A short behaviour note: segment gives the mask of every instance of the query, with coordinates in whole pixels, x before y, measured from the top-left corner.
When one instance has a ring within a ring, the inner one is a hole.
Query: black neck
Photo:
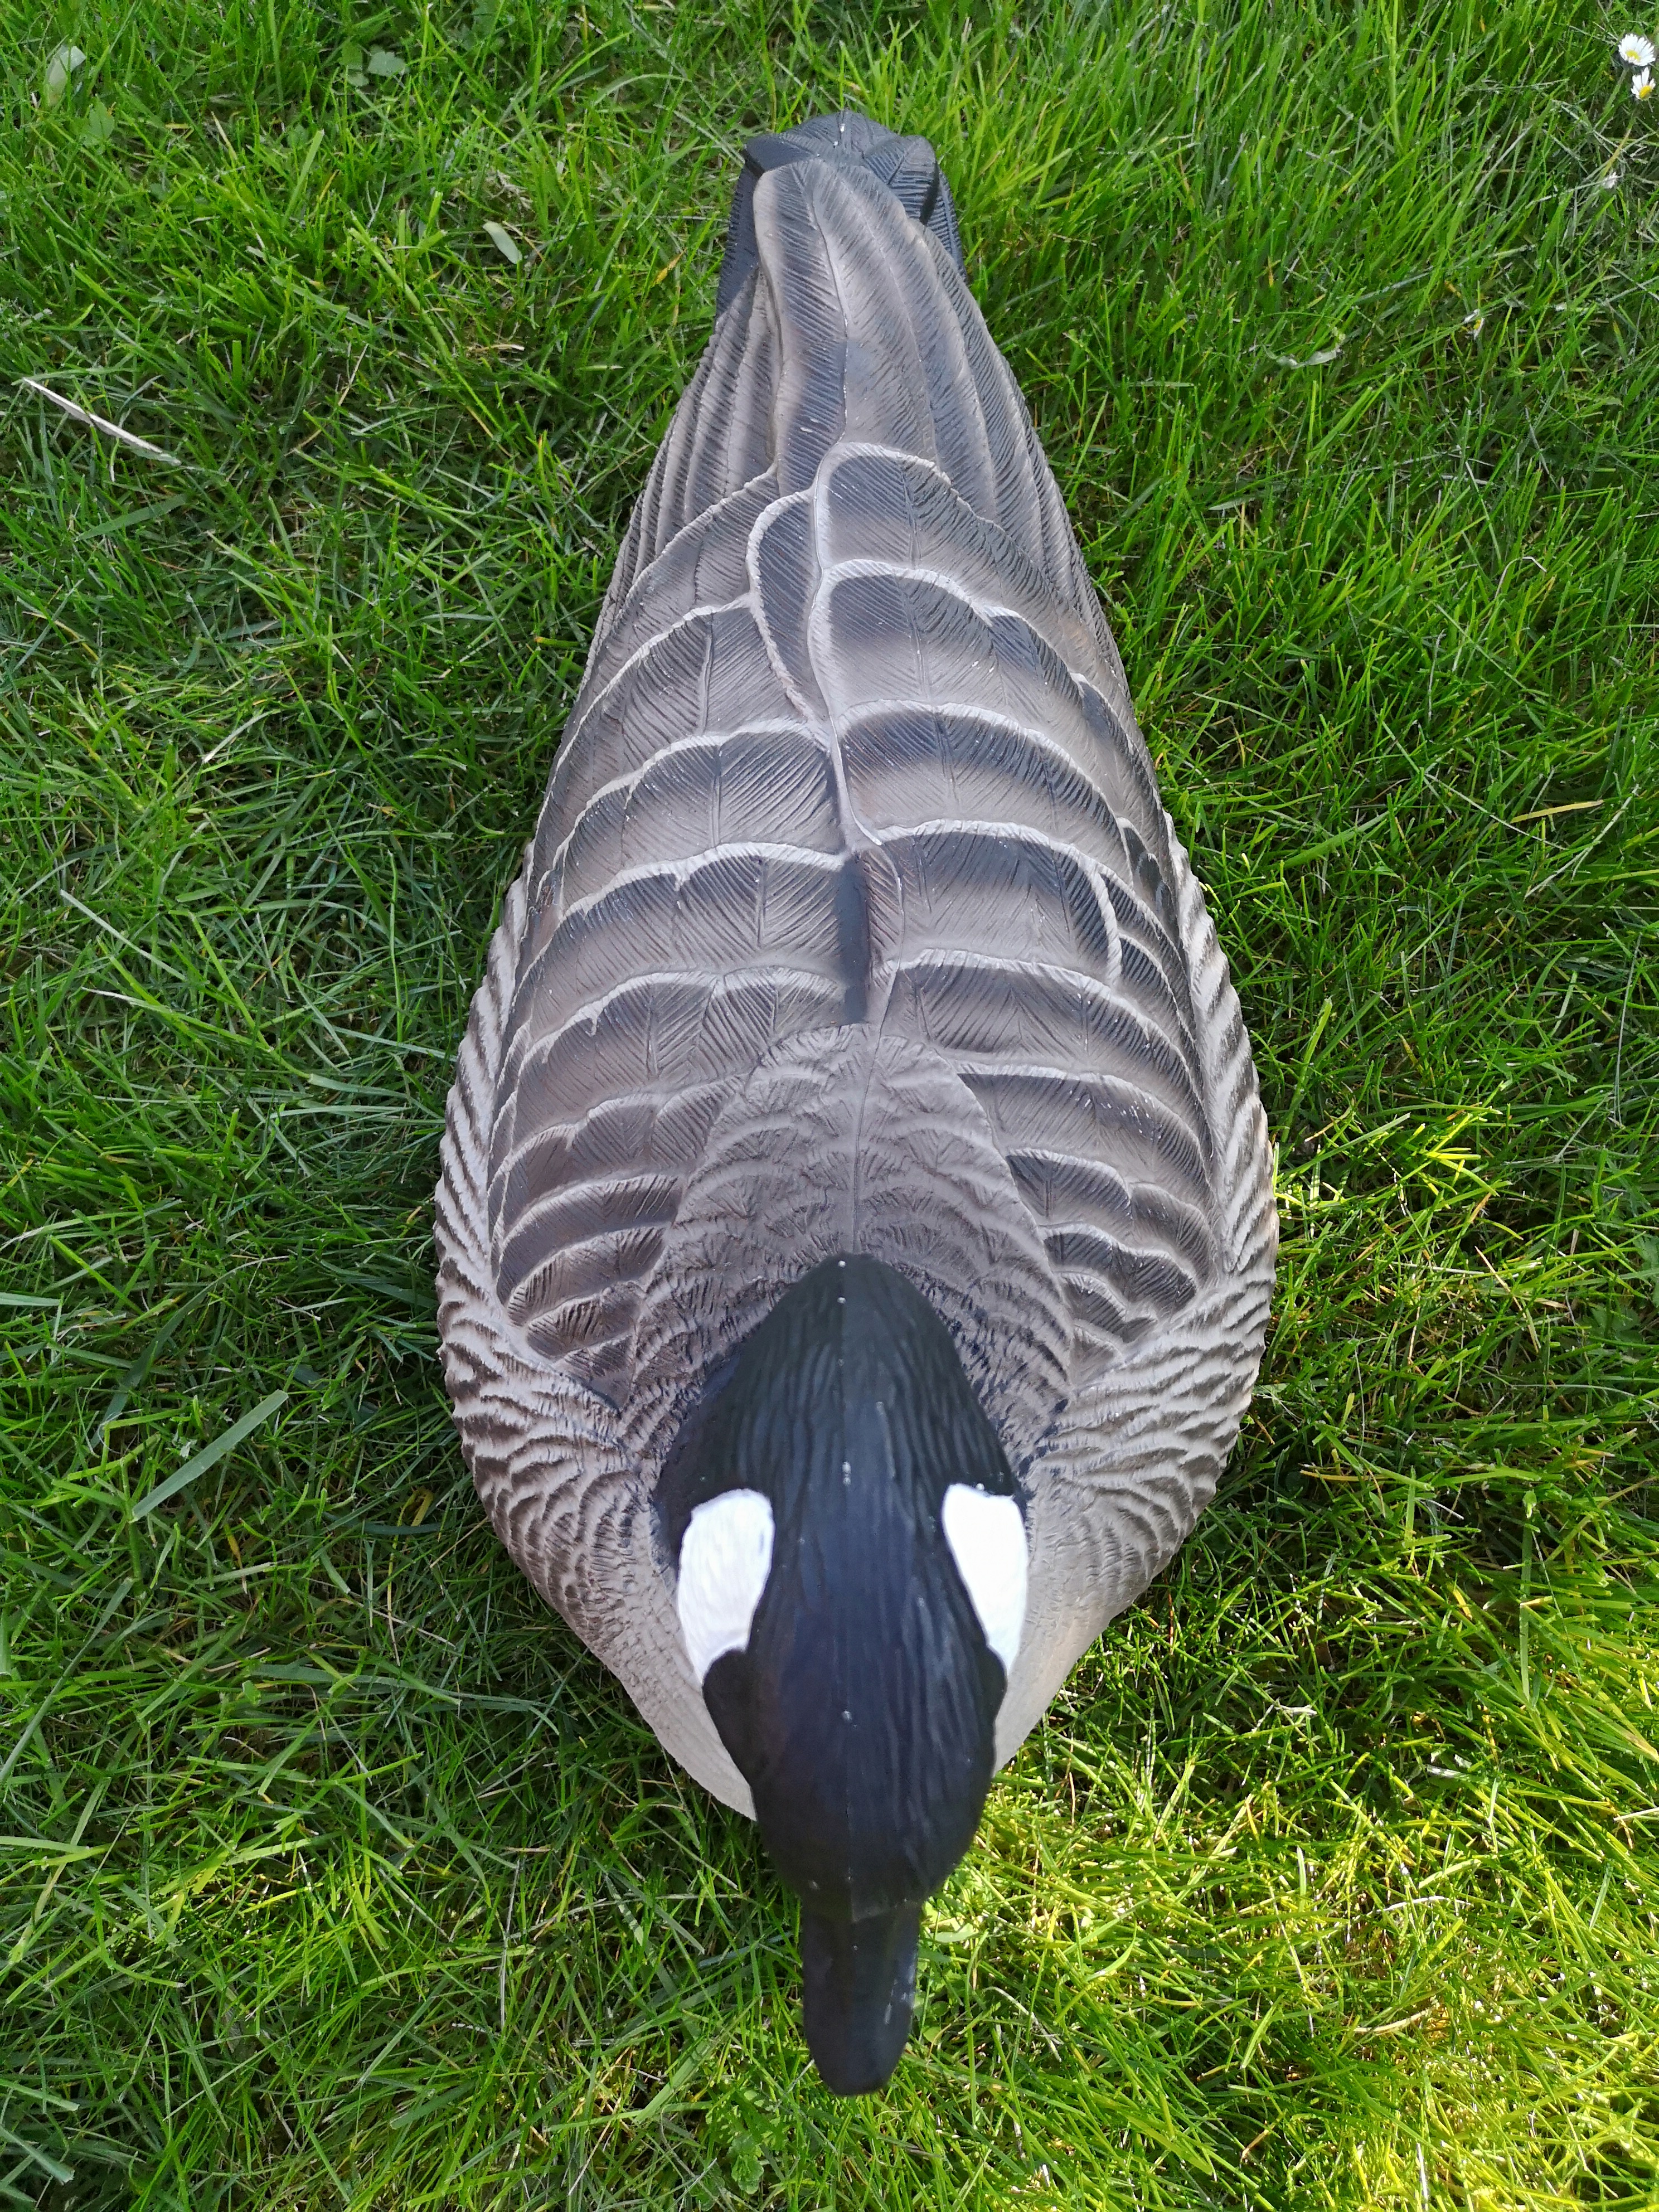
[[[940,1521],[945,1492],[957,1483],[1009,1496],[1015,1488],[1000,1443],[973,1394],[945,1323],[902,1276],[872,1259],[851,1255],[823,1264],[787,1292],[750,1338],[671,1457],[657,1496],[665,1549],[675,1559],[693,1510],[732,1489],[756,1491],[769,1502],[775,1522],[771,1567],[744,1648],[715,1659],[702,1686],[715,1726],[753,1792],[759,1826],[772,1856],[815,1923],[891,1923],[913,1954],[917,1910],[970,1844],[994,1768],[994,1723],[1006,1683],[953,1560]],[[890,1942],[871,1925],[863,1939],[817,1937],[812,1980],[854,2003],[872,1973],[890,1982]],[[835,2023],[829,2042],[862,2035],[856,2017]]]

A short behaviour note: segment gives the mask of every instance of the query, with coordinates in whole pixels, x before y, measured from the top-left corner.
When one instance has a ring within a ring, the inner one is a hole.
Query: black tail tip
[[[762,136],[748,142],[734,198],[716,299],[717,317],[737,295],[758,261],[752,205],[757,182],[767,171],[812,158],[854,163],[870,171],[890,189],[913,219],[937,237],[960,270],[964,268],[958,228],[951,194],[931,143],[923,137],[897,135],[849,108],[838,113],[811,118],[785,132]]]
[[[834,1921],[802,1909],[800,1946],[804,1982],[803,2010],[805,2040],[820,2076],[833,2094],[849,2097],[872,2094],[885,2086],[903,2052],[914,2013],[921,1905],[905,1905],[893,1911],[856,1921]]]

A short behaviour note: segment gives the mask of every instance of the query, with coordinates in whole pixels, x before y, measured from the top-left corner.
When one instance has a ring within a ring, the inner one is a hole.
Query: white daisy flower
[[[1638,101],[1645,100],[1652,95],[1654,88],[1654,79],[1651,69],[1644,68],[1632,77],[1632,96]]]
[[[1620,181],[1620,171],[1615,167],[1607,172],[1601,179],[1601,189],[1610,191],[1616,188]]]
[[[1644,36],[1635,33],[1628,33],[1620,39],[1618,50],[1620,59],[1634,69],[1645,70],[1650,69],[1656,58],[1656,51],[1653,42]]]

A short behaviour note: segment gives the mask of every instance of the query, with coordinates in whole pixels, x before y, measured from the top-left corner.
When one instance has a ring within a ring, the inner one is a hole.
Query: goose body
[[[802,1901],[808,2042],[832,2087],[877,2087],[908,2030],[920,1903],[967,1844],[987,1789],[1099,1632],[1168,1561],[1212,1495],[1261,1359],[1276,1245],[1269,1145],[1242,1015],[1199,886],[1161,802],[1116,652],[1029,416],[964,282],[951,203],[928,146],[844,114],[750,146],[733,214],[714,333],[635,508],[532,841],[490,945],[450,1099],[436,1215],[444,1370],[477,1489],[504,1545],[541,1594],[621,1680],[666,1750],[720,1800],[751,1815]]]

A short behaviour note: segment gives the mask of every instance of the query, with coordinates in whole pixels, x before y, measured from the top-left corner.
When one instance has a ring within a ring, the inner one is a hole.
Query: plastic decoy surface
[[[505,1547],[547,1601],[621,1680],[667,1751],[722,1801],[757,1818],[775,1863],[801,1899],[805,2031],[823,2078],[848,2094],[878,2087],[898,2061],[910,2022],[921,1907],[970,1842],[988,1788],[1097,1633],[1166,1564],[1212,1495],[1261,1360],[1276,1247],[1269,1145],[1243,1017],[1197,882],[1162,805],[1115,647],[1027,410],[966,286],[953,204],[930,147],[848,112],[751,143],[735,197],[714,332],[635,507],[521,874],[507,896],[451,1091],[436,1219],[444,1370],[477,1489]]]

